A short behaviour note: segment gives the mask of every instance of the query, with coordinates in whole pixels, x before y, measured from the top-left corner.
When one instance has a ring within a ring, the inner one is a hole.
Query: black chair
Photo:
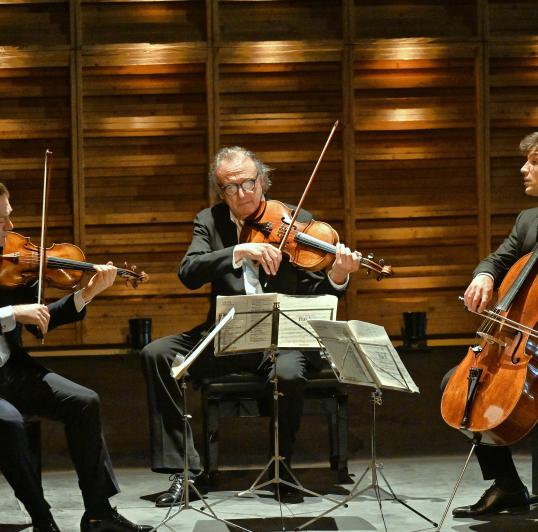
[[[227,375],[219,378],[204,380],[201,387],[204,418],[203,422],[204,442],[204,469],[208,481],[214,481],[217,475],[219,458],[218,453],[219,429],[220,419],[226,417],[255,417],[269,414],[270,409],[264,409],[260,412],[259,401],[262,397],[266,398],[268,394],[267,383],[257,375],[246,372]],[[326,369],[321,372],[310,375],[305,390],[304,415],[322,415],[327,417],[329,437],[329,458],[331,469],[337,471],[338,481],[342,484],[349,479],[348,468],[348,397],[346,387],[339,383],[330,369]]]

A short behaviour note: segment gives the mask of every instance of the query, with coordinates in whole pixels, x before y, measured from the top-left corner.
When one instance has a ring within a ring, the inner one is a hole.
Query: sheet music
[[[198,346],[195,350],[190,353],[183,361],[179,363],[173,362],[171,369],[171,376],[176,380],[181,378],[191,365],[215,337],[223,327],[233,319],[236,310],[232,307],[207,336]]]
[[[334,295],[293,296],[275,293],[240,296],[217,296],[217,316],[226,312],[229,308],[234,307],[236,311],[235,319],[226,326],[215,339],[215,355],[226,355],[241,352],[259,352],[269,347],[271,343],[272,312],[274,303],[280,304],[278,348],[319,349],[319,343],[315,334],[308,321],[314,319],[335,320],[338,300]]]
[[[314,320],[310,323],[318,333],[330,356],[338,370],[340,379],[344,382],[411,392],[419,394],[419,390],[401,360],[383,327],[375,324],[354,320],[346,322],[326,322]],[[343,358],[348,357],[350,352],[356,360],[355,366]]]

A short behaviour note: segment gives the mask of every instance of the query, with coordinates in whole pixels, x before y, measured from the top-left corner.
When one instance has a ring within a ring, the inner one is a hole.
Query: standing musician
[[[473,312],[482,312],[492,298],[494,288],[498,287],[511,266],[521,257],[530,252],[537,243],[538,235],[538,208],[534,207],[520,212],[510,234],[496,251],[480,262],[474,272],[474,278],[465,291],[464,300],[466,307]],[[478,445],[475,451],[485,480],[494,480],[493,485],[489,487],[474,505],[455,508],[452,513],[456,517],[471,517],[508,510],[529,510],[529,495],[516,470],[509,447]],[[528,158],[521,170],[525,192],[528,196],[538,196],[538,131],[525,137],[519,145],[521,153]],[[449,373],[442,382],[446,385],[451,373]]]
[[[239,243],[239,237],[244,220],[257,211],[271,184],[269,169],[252,152],[240,147],[222,148],[216,155],[209,174],[210,182],[222,201],[200,212],[195,218],[192,242],[179,267],[178,277],[190,289],[195,290],[207,283],[211,283],[211,306],[206,322],[189,331],[164,337],[149,344],[142,350],[142,363],[147,384],[150,418],[151,448],[151,467],[152,471],[173,474],[171,487],[156,500],[156,506],[170,506],[174,499],[180,501],[184,484],[182,475],[183,449],[181,390],[178,384],[170,375],[170,367],[177,353],[186,355],[214,323],[216,299],[218,295],[240,295],[267,292],[277,292],[294,295],[325,294],[343,295],[348,283],[348,274],[359,269],[361,255],[340,244],[336,246],[336,258],[329,272],[310,272],[294,267],[278,248],[266,243]],[[296,350],[281,350],[276,360],[276,374],[283,393],[279,406],[279,430],[281,454],[289,467],[303,406],[303,393],[307,370],[320,369],[320,353],[303,353]],[[275,369],[264,353],[247,354],[216,358],[209,347],[188,369],[194,381],[241,371],[251,371],[270,381]],[[189,428],[187,447],[191,476],[196,477],[201,471],[200,457],[194,446],[192,435]],[[286,485],[280,485],[280,492],[291,502],[292,496]],[[305,211],[301,211],[298,221],[308,221],[312,217]]]
[[[110,506],[108,498],[119,492],[118,486],[101,432],[99,397],[95,392],[66,379],[38,364],[24,349],[17,324],[32,326],[43,333],[60,325],[77,321],[84,317],[86,305],[97,295],[112,285],[116,276],[116,268],[109,263],[95,266],[97,271],[84,288],[49,305],[36,304],[36,284],[18,288],[0,289],[0,470],[31,517],[34,532],[59,532],[44,495],[40,479],[32,464],[28,441],[24,428],[24,416],[38,416],[60,421],[64,424],[69,450],[77,472],[85,508],[80,527],[82,532],[127,531],[149,531],[153,527],[133,524]],[[4,248],[7,232],[13,229],[8,189],[0,182],[0,247]]]

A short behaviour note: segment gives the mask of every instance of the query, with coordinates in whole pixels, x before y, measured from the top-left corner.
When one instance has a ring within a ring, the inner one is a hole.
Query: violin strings
[[[69,259],[65,259],[54,257],[47,257],[47,265],[51,267],[70,269],[81,269],[85,271],[94,271],[94,265],[91,263],[76,261]],[[37,266],[39,263],[39,259],[36,252],[28,252],[28,253],[14,257],[4,256],[11,258],[17,258],[18,263],[33,265]],[[139,278],[141,274],[122,268],[118,268],[117,271],[120,276],[126,276]],[[73,268],[74,265],[77,268]]]

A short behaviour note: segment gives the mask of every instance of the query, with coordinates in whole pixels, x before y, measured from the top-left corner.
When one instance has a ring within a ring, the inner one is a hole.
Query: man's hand
[[[469,311],[481,313],[485,308],[491,299],[493,294],[493,287],[494,283],[492,278],[488,275],[478,274],[472,281],[467,288],[464,294],[464,303]]]
[[[109,262],[105,265],[94,265],[96,272],[90,279],[86,287],[84,288],[83,297],[87,303],[100,293],[108,288],[113,284],[117,274],[117,269],[112,262]]]
[[[361,253],[357,251],[352,251],[342,243],[338,243],[336,246],[336,257],[329,274],[330,278],[335,284],[340,285],[345,283],[349,274],[358,270],[360,266]]]
[[[282,254],[280,250],[271,244],[263,243],[244,243],[235,246],[234,252],[235,260],[238,261],[245,259],[250,259],[261,265],[267,275],[276,275],[282,260]]]
[[[22,324],[37,326],[44,335],[47,331],[50,318],[50,314],[47,306],[39,304],[23,304],[13,306],[14,317],[16,321]]]

